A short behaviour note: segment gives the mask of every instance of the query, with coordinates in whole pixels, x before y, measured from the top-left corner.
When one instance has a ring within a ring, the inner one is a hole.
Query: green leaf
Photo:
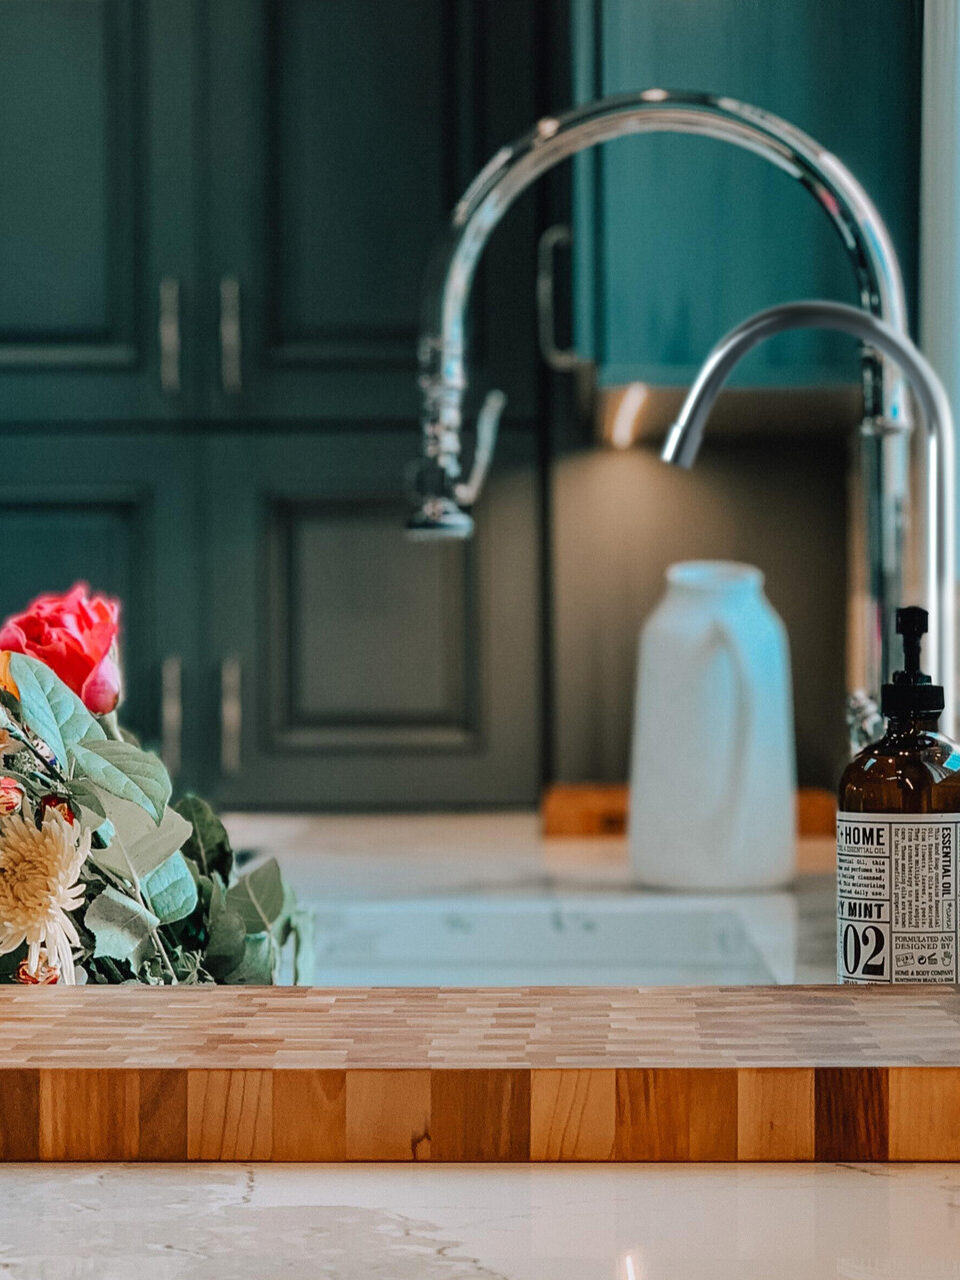
[[[196,795],[186,795],[174,807],[192,825],[193,835],[183,846],[183,854],[198,866],[202,874],[209,875],[213,871],[218,872],[227,883],[233,871],[233,854],[229,838],[223,825],[209,805]]]
[[[196,907],[198,899],[197,886],[180,851],[172,854],[141,881],[141,890],[152,911],[162,924],[178,921],[189,915]]]
[[[82,810],[86,810],[101,820],[106,818],[106,812],[101,799],[95,788],[83,779],[69,780],[68,787],[71,797],[78,803]]]
[[[171,784],[167,772],[159,758],[125,742],[87,737],[71,749],[71,754],[87,779],[101,790],[135,803],[151,815],[159,825],[171,793]]]
[[[242,957],[238,965],[223,978],[223,982],[228,985],[272,985],[274,976],[275,948],[272,935],[267,931],[246,935]]]
[[[105,737],[103,729],[77,696],[44,663],[21,654],[12,654],[10,660],[10,674],[18,686],[21,715],[26,725],[46,743],[54,753],[60,766],[65,768],[68,750],[83,739],[101,739]]]
[[[227,906],[238,913],[244,921],[247,934],[253,934],[264,930],[277,931],[286,922],[292,903],[286,892],[277,859],[272,858],[245,875],[229,888],[226,896]]]
[[[211,893],[209,908],[209,938],[203,957],[204,968],[219,982],[240,963],[245,951],[246,931],[243,920],[237,913],[227,908],[225,892],[218,876],[210,879]]]
[[[111,886],[103,890],[87,907],[84,918],[84,927],[93,934],[96,942],[94,956],[126,961],[136,970],[153,948],[152,934],[159,924],[158,918],[139,903]]]
[[[97,793],[115,833],[106,849],[97,851],[94,858],[114,873],[129,880],[134,876],[142,880],[168,860],[171,855],[181,849],[191,830],[190,825],[171,808],[165,808],[159,826],[138,804],[101,791]]]
[[[311,908],[299,908],[292,914],[291,931],[293,938],[293,981],[295,985],[312,985],[314,980],[316,955],[314,941],[314,916]]]

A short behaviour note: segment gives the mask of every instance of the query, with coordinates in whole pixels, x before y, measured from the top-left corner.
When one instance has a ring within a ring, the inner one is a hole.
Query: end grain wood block
[[[133,1070],[83,1069],[78,1070],[43,1069],[39,1074],[39,1154],[43,1161],[120,1161],[136,1159],[139,1155],[140,1137],[140,1072]]]
[[[738,1072],[738,1133],[737,1156],[740,1161],[796,1161],[813,1160],[815,1149],[815,1103],[814,1070],[810,1068],[770,1068],[766,1069],[743,1069]]]
[[[889,1105],[889,1160],[960,1161],[960,1068],[933,1067],[929,1068],[890,1068],[888,1079]]]
[[[889,1139],[888,1072],[886,1068],[817,1068],[815,1072],[815,1156],[818,1161],[884,1161],[888,1159]]]
[[[346,1084],[345,1150],[346,1160],[417,1161],[431,1159],[431,1072],[424,1070],[362,1070],[348,1073]]]
[[[39,1157],[40,1116],[39,1111],[39,1071],[35,1069],[8,1069],[0,1072],[0,1161],[36,1161]]]
[[[437,1070],[431,1076],[431,1114],[432,1158],[441,1161],[525,1161],[530,1158],[531,1074],[528,1070],[465,1070]]]
[[[139,1140],[138,1159],[144,1161],[185,1161],[188,1156],[188,1087],[187,1072],[182,1070],[140,1070],[139,1075]]]
[[[656,1068],[652,1069],[620,1069],[616,1073],[616,1155],[620,1161],[731,1161],[737,1159],[738,1087],[736,1070],[707,1068],[688,1070]]]
[[[273,1140],[272,1159],[279,1161],[343,1161],[346,1157],[346,1075],[344,1071],[322,1070],[290,1070],[273,1073]]]
[[[530,1157],[532,1161],[610,1161],[614,1156],[616,1117],[616,1072],[612,1070],[534,1070],[531,1079],[531,1112]]]
[[[270,1160],[272,1156],[273,1128],[273,1073],[259,1070],[211,1070],[189,1072],[187,1082],[187,1153],[190,1160],[217,1161]]]

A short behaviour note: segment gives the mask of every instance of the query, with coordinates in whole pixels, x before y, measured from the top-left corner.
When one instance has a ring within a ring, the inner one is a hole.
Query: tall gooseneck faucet
[[[559,116],[542,119],[530,132],[497,153],[473,181],[454,209],[448,232],[433,261],[428,278],[424,324],[419,350],[422,409],[422,454],[418,506],[407,526],[415,537],[470,537],[474,525],[468,510],[481,490],[505,398],[500,392],[490,392],[478,419],[473,468],[467,481],[461,478],[462,405],[466,388],[465,318],[477,264],[489,237],[511,204],[532,182],[569,156],[614,138],[647,132],[676,132],[714,137],[758,154],[797,180],[817,201],[839,233],[854,272],[861,307],[900,332],[907,333],[904,289],[898,261],[885,225],[863,187],[836,157],[787,121],[726,97],[652,89],[596,101]],[[865,659],[853,676],[854,687],[863,683],[875,697],[889,664],[884,623],[902,599],[903,534],[907,503],[906,464],[909,417],[903,382],[894,363],[867,347],[862,356],[864,411],[860,442],[869,475],[867,555],[869,572]]]
[[[952,737],[955,718],[955,632],[952,605],[955,580],[955,452],[953,415],[942,382],[910,339],[873,315],[846,305],[827,301],[804,301],[773,307],[757,313],[722,337],[707,357],[669,433],[661,457],[674,465],[690,467],[696,458],[709,414],[716,398],[736,364],[761,341],[781,332],[802,328],[825,328],[841,331],[868,343],[898,364],[911,384],[928,437],[928,503],[933,531],[928,557],[926,592],[931,612],[930,639],[926,656],[936,682],[944,686],[945,707],[940,720],[945,733]]]

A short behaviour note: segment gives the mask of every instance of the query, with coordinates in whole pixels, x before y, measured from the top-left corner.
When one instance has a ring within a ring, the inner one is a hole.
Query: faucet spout
[[[688,469],[695,461],[712,406],[730,373],[745,354],[765,339],[783,331],[801,328],[826,328],[844,332],[872,346],[898,365],[911,385],[928,437],[928,505],[931,527],[926,589],[931,618],[930,660],[945,693],[944,732],[952,735],[955,716],[955,638],[954,615],[955,567],[955,448],[954,423],[946,391],[937,375],[908,337],[877,317],[853,307],[827,301],[805,301],[778,306],[757,313],[724,336],[710,352],[686,398],[660,455],[665,461]]]

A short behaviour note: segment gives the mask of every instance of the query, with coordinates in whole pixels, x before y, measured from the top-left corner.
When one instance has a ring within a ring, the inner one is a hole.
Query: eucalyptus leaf
[[[186,795],[174,807],[192,826],[192,838],[186,841],[183,847],[183,854],[198,866],[202,874],[209,875],[215,871],[221,875],[225,882],[229,880],[233,870],[233,854],[229,838],[222,823],[208,804],[196,795]]]
[[[227,906],[238,913],[244,921],[248,935],[265,930],[277,933],[285,922],[291,904],[286,892],[279,866],[276,859],[272,858],[249,872],[228,889],[226,897]]]
[[[171,784],[167,771],[158,757],[125,742],[87,737],[71,749],[71,754],[84,775],[100,790],[135,803],[151,815],[159,825],[171,793]]]
[[[61,768],[66,766],[68,750],[84,739],[105,739],[104,731],[76,694],[44,663],[22,654],[12,654],[10,660],[10,673],[18,688],[21,714],[25,724],[52,749]]]
[[[299,908],[292,914],[291,931],[293,938],[293,981],[295,985],[312,985],[314,980],[316,954],[314,940],[314,916],[311,908]]]
[[[134,876],[141,880],[148,876],[181,848],[190,833],[190,826],[174,809],[167,807],[158,826],[137,804],[100,791],[98,794],[115,834],[106,848],[96,853],[96,860],[116,874],[129,880]]]
[[[238,965],[225,975],[223,982],[228,985],[272,985],[276,950],[271,934],[267,931],[245,935],[243,953]]]
[[[196,907],[198,900],[197,886],[181,853],[177,850],[141,881],[141,890],[152,911],[158,918],[161,924],[168,924],[182,919],[190,914]]]
[[[93,786],[84,779],[74,779],[69,781],[68,788],[71,796],[80,806],[82,811],[86,810],[104,820],[107,816],[101,797]]]
[[[84,926],[95,938],[94,956],[129,962],[135,971],[154,947],[151,935],[159,924],[158,918],[138,902],[111,886],[106,888],[88,905],[84,917]]]
[[[207,881],[210,886],[209,919],[209,936],[203,956],[204,967],[216,981],[222,981],[225,975],[237,967],[244,955],[247,932],[242,917],[226,907],[226,897],[222,884],[216,876]]]

